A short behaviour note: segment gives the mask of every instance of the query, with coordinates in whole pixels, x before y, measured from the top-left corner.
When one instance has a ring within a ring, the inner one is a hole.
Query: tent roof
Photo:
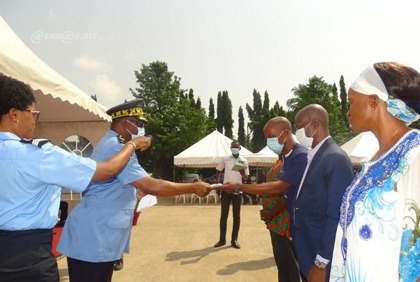
[[[253,154],[248,155],[244,155],[244,158],[246,158],[249,164],[255,166],[260,166],[267,167],[271,166],[278,160],[279,156],[266,146],[258,152]]]
[[[8,25],[0,15],[0,73],[17,79],[29,85],[33,91],[37,101],[37,108],[41,113],[38,122],[77,121],[110,121],[111,119],[106,113],[106,108],[95,101],[89,96],[51,68],[33,53],[19,38]]]
[[[231,154],[230,148],[232,140],[216,130],[211,133],[185,150],[174,157],[174,165],[177,166],[187,167],[204,168],[216,167],[219,164],[223,157],[225,157]],[[243,156],[252,154],[253,153],[244,147],[242,145],[240,153]]]
[[[370,160],[373,156],[379,149],[379,144],[375,136],[372,132],[368,131],[369,132],[363,132],[359,134],[341,146],[341,147],[349,156],[353,164],[359,164],[362,162]]]

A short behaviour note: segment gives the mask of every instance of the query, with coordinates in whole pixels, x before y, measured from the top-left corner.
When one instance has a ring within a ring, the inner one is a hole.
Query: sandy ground
[[[220,208],[219,204],[173,204],[173,199],[160,199],[157,205],[145,211],[140,215],[137,226],[133,226],[130,253],[124,256],[124,269],[120,271],[114,271],[113,281],[226,281],[277,281],[277,269],[273,258],[269,233],[259,216],[260,205],[242,205],[241,212],[241,225],[238,240],[242,249],[235,249],[230,246],[230,238],[232,223],[231,210],[228,221],[227,245],[216,249],[212,247],[219,239],[219,226]],[[66,260],[63,256],[58,261],[61,279],[60,281],[69,281],[68,277]]]

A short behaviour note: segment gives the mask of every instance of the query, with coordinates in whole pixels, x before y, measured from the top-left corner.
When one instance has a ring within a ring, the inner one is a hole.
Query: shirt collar
[[[307,158],[308,156],[308,160],[311,160],[323,144],[326,140],[330,138],[332,136],[327,136],[327,137],[323,139],[320,143],[317,144],[317,146],[309,150],[308,153]]]

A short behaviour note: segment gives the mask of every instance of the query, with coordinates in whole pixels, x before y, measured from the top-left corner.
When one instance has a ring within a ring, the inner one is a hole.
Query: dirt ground
[[[242,249],[235,249],[230,246],[230,238],[232,223],[231,210],[228,219],[227,245],[216,249],[212,247],[219,239],[219,226],[220,208],[219,204],[192,204],[188,203],[174,204],[174,198],[158,199],[158,204],[142,213],[139,218],[138,223],[132,230],[130,254],[124,255],[124,268],[120,271],[114,271],[113,281],[135,282],[140,281],[262,281],[277,281],[277,270],[272,253],[269,233],[259,216],[260,205],[242,205],[241,212],[241,224],[238,241]],[[68,276],[66,259],[63,257],[58,260],[61,281],[69,281]]]

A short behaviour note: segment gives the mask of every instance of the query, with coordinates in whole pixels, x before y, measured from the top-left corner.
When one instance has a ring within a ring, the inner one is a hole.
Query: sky
[[[327,83],[338,83],[342,74],[348,87],[365,67],[379,61],[394,61],[409,65],[420,71],[420,0],[354,0],[350,1],[334,0],[296,0],[292,1],[272,0],[253,1],[249,0],[133,0],[121,1],[75,0],[71,1],[53,0],[9,0],[0,2],[0,15],[28,47],[51,67],[89,95],[96,95],[99,102],[107,108],[134,98],[128,89],[137,87],[134,71],[140,71],[142,66],[155,61],[166,62],[170,71],[181,79],[181,89],[193,89],[195,96],[200,98],[207,111],[210,97],[216,102],[218,92],[227,90],[233,105],[233,118],[236,124],[239,105],[245,109],[246,103],[252,105],[254,88],[263,95],[266,90],[269,94],[271,108],[277,100],[285,108],[287,99],[293,98],[292,89],[300,84],[306,84],[311,76],[323,77]]]

